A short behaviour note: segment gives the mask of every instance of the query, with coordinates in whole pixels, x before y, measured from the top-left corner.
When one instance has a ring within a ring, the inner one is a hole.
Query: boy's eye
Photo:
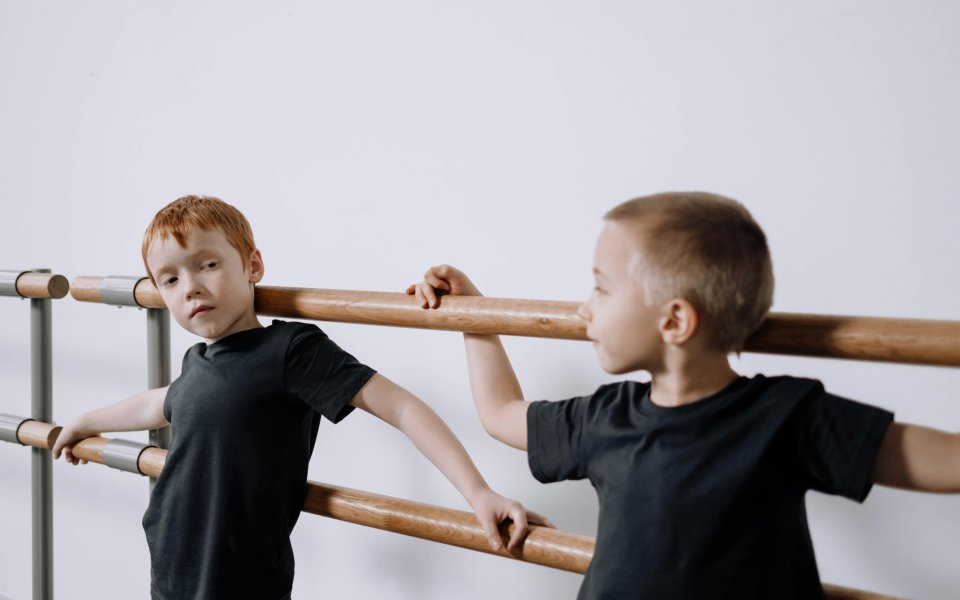
[[[605,293],[605,291],[601,288],[599,286],[595,286],[593,289],[594,293],[601,294]]]
[[[175,283],[176,283],[177,279],[176,277],[172,277],[161,280],[161,285],[164,286],[169,286]]]
[[[214,268],[218,265],[218,261],[209,261],[203,264],[204,267],[210,269]]]

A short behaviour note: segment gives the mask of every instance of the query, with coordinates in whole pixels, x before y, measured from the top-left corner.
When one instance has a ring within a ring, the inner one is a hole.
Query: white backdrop
[[[592,249],[604,210],[629,197],[663,190],[704,189],[734,196],[749,206],[770,237],[778,281],[774,310],[960,320],[958,282],[960,158],[960,7],[950,2],[468,2],[34,2],[0,1],[0,269],[47,267],[65,275],[141,274],[139,243],[146,224],[160,206],[186,193],[216,194],[246,212],[266,260],[266,285],[400,291],[429,265],[445,261],[464,268],[488,296],[581,300],[591,288]],[[573,598],[581,577],[303,514],[293,536],[298,568],[294,598]],[[824,581],[912,597],[948,598],[960,596],[960,498],[877,490],[861,505],[811,493],[807,504]],[[587,482],[541,486],[527,471],[525,456],[486,437],[473,414],[459,334],[323,323],[341,345],[428,401],[451,424],[495,488],[546,514],[563,529],[594,535],[597,499]],[[73,467],[55,464],[55,581],[57,598],[146,598],[150,564],[140,522],[147,499],[146,479],[94,465]],[[54,303],[55,416],[58,423],[141,390],[145,380],[145,313],[63,300]],[[322,426],[310,478],[462,509],[467,504],[400,434],[359,413],[338,426]],[[899,419],[960,431],[960,370],[747,355],[737,365],[742,372],[788,373],[822,378],[832,391],[895,410]],[[589,392],[610,378],[600,370],[587,343],[507,338],[506,343],[528,397],[557,399]],[[0,597],[30,598],[29,452],[3,443],[0,456]],[[28,303],[0,298],[0,412],[29,412]],[[174,374],[193,339],[173,326]]]

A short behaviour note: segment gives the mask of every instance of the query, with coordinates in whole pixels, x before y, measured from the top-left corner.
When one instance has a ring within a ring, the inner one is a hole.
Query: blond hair
[[[765,234],[746,208],[733,199],[704,192],[670,192],[636,198],[618,205],[605,214],[603,220],[639,226],[645,235],[641,237],[645,246],[639,249],[630,273],[635,277],[642,277],[650,302],[657,303],[679,297],[691,302],[699,312],[710,348],[726,352],[740,351],[747,337],[759,327],[772,305],[774,284],[772,264]]]
[[[142,255],[145,267],[152,282],[156,283],[147,263],[147,254],[150,246],[156,239],[172,236],[181,247],[186,247],[186,238],[192,231],[217,229],[222,232],[228,241],[240,254],[245,260],[256,248],[251,227],[245,216],[238,209],[216,197],[208,196],[186,195],[168,204],[157,213],[145,231],[142,244]]]

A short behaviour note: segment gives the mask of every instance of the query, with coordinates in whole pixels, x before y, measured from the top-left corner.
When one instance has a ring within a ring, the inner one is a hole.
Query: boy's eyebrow
[[[219,255],[215,247],[200,247],[187,253],[187,260],[195,260],[199,255],[206,254],[215,254],[219,259]],[[166,270],[176,270],[171,264],[160,264],[157,268],[151,269],[154,273],[160,273]]]
[[[594,275],[599,278],[609,281],[610,279],[607,275],[602,272],[599,268],[595,267],[594,266],[593,271]]]

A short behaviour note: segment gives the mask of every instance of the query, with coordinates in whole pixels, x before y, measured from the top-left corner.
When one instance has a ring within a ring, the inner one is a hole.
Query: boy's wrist
[[[476,510],[478,505],[482,503],[483,499],[490,493],[492,492],[491,488],[484,482],[483,482],[474,486],[470,489],[464,491],[463,495],[470,506]]]
[[[77,417],[70,425],[74,430],[78,436],[87,437],[100,433],[93,430],[90,415],[90,413],[84,413]]]

